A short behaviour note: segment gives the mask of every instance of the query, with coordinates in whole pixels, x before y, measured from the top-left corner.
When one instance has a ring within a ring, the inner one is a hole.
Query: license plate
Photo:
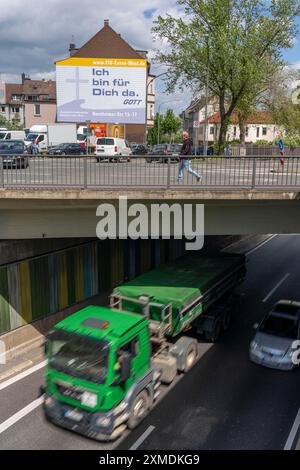
[[[82,420],[83,416],[82,414],[77,412],[78,411],[72,410],[66,410],[64,413],[64,417],[70,419],[74,421],[79,422]]]

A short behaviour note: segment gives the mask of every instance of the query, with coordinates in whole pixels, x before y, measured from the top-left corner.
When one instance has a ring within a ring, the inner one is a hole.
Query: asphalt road
[[[43,368],[12,384],[0,389],[1,414],[0,419],[0,449],[108,449],[116,446],[120,449],[139,448],[144,450],[169,449],[283,449],[288,442],[300,407],[299,387],[300,383],[300,371],[288,373],[267,369],[250,363],[248,359],[248,347],[253,334],[253,323],[260,320],[273,303],[281,298],[292,298],[300,300],[299,283],[300,259],[298,255],[300,248],[300,236],[277,236],[248,255],[248,270],[246,279],[242,287],[243,294],[241,311],[230,328],[222,338],[220,343],[209,348],[192,370],[172,387],[138,428],[127,435],[123,441],[105,446],[54,426],[44,420],[40,402],[36,401],[39,387],[43,380]],[[295,446],[297,435],[292,433]],[[285,278],[274,292],[275,287]]]
[[[280,165],[279,158],[271,158],[267,157],[255,162],[255,179],[253,179],[254,163],[253,159],[249,157],[242,159],[236,157],[219,159],[212,157],[202,160],[191,161],[191,167],[203,177],[202,181],[198,183],[195,177],[185,171],[183,182],[177,182],[178,170],[178,163],[170,163],[170,171],[168,176],[168,164],[156,163],[146,163],[144,158],[132,158],[131,162],[108,163],[104,161],[98,164],[93,157],[87,159],[86,166],[83,158],[65,157],[61,158],[47,157],[30,157],[30,163],[28,169],[4,169],[0,171],[0,187],[53,187],[57,186],[98,188],[127,186],[132,187],[165,187],[180,188],[188,186],[193,188],[206,187],[251,187],[254,182],[257,187],[300,187],[300,158],[288,159],[283,169]]]

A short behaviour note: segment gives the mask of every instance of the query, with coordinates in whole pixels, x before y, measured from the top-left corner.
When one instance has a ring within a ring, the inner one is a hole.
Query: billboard
[[[62,122],[83,122],[88,120],[92,122],[126,124],[145,124],[146,114],[146,95],[147,61],[143,59],[104,59],[71,57],[65,60],[56,63],[57,109],[57,121]]]

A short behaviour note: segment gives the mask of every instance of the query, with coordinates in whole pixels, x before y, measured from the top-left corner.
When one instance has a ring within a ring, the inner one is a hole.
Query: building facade
[[[70,43],[69,52],[71,57],[84,58],[138,59],[147,59],[147,81],[144,86],[147,90],[147,115],[145,115],[146,124],[128,124],[124,125],[124,132],[125,138],[131,142],[141,143],[145,141],[147,131],[154,126],[155,89],[154,81],[155,77],[151,73],[151,65],[148,59],[148,55],[147,51],[141,50],[136,50],[123,39],[120,34],[113,30],[109,24],[109,20],[105,20],[103,28],[81,47],[77,49],[74,43]],[[98,125],[98,127],[106,128],[107,123],[103,122],[92,122],[92,126]]]
[[[18,123],[24,127],[29,128],[35,124],[50,124],[56,122],[56,85],[54,80],[32,80],[24,74],[21,75],[21,84],[4,83],[0,83],[0,115],[10,121]]]
[[[193,101],[183,114],[183,119],[184,129],[188,131],[194,142],[197,147],[201,147],[206,140],[207,146],[212,146],[217,142],[221,125],[218,101],[216,98],[208,98],[207,119],[206,121],[206,100],[204,96]],[[273,142],[278,137],[279,131],[285,132],[277,126],[270,113],[263,111],[256,111],[248,118],[245,129],[245,144],[254,144],[260,141]],[[240,131],[237,114],[233,112],[227,133],[226,138],[227,142],[240,140]]]

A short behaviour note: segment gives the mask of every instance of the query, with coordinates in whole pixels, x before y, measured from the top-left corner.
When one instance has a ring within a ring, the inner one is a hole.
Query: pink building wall
[[[25,103],[25,128],[29,128],[34,125],[39,124],[51,124],[56,122],[56,103],[45,103],[39,102],[41,103]],[[40,115],[35,115],[35,104],[40,104]]]

